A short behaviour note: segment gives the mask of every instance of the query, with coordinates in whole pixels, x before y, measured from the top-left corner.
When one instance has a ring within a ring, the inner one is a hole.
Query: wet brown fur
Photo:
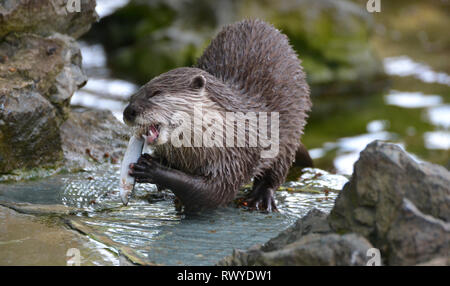
[[[175,69],[155,78],[146,85],[131,99],[130,106],[134,106],[141,115],[137,121],[137,125],[145,125],[154,120],[169,120],[174,111],[182,110],[189,113],[193,104],[197,101],[203,104],[203,108],[210,108],[222,113],[227,112],[279,112],[280,132],[279,137],[280,147],[277,157],[269,159],[260,159],[261,148],[215,147],[175,147],[170,144],[156,145],[155,154],[166,166],[191,176],[201,178],[201,188],[209,190],[209,193],[193,192],[181,199],[186,207],[214,207],[228,203],[234,198],[240,186],[254,178],[255,182],[264,182],[264,187],[272,192],[284,181],[298,150],[305,166],[312,163],[307,150],[299,141],[311,106],[308,87],[300,61],[288,41],[287,37],[272,26],[260,20],[245,20],[225,27],[213,40],[202,56],[198,60],[196,67]],[[191,81],[200,75],[206,80],[203,96],[199,96]],[[149,96],[156,91],[161,91],[157,95]]]

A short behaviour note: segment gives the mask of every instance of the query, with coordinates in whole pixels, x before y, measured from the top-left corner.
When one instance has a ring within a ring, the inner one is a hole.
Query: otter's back
[[[297,113],[297,118],[304,122],[306,112],[310,110],[309,89],[300,62],[295,52],[290,45],[286,36],[282,34],[272,26],[260,20],[245,20],[225,27],[213,40],[198,61],[197,66],[213,75],[234,89],[240,91],[241,96],[259,97],[271,110],[282,112]]]

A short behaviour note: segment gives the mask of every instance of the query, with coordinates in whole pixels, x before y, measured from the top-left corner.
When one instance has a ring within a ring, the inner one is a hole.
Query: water
[[[57,215],[56,206],[63,205],[72,209],[73,215],[62,215],[65,221],[72,222],[83,227],[78,229],[86,233],[97,242],[104,244],[117,253],[125,248],[131,251],[131,259],[137,258],[146,263],[153,263],[167,265],[212,265],[225,256],[230,255],[233,249],[246,249],[255,244],[263,243],[276,235],[314,207],[329,213],[338,192],[347,181],[345,177],[334,175],[315,169],[309,169],[298,182],[289,182],[275,195],[280,212],[268,214],[252,212],[234,205],[195,215],[186,215],[175,210],[172,193],[158,193],[152,184],[144,184],[136,186],[135,195],[128,206],[122,206],[118,193],[118,182],[119,172],[117,166],[108,169],[76,174],[62,174],[41,180],[7,184],[0,184],[0,204],[12,205],[17,209],[21,209],[21,204],[26,203],[37,205],[49,215]]]

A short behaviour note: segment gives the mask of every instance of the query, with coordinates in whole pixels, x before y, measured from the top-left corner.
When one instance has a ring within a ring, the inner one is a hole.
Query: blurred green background
[[[317,167],[339,173],[350,174],[360,151],[372,140],[381,139],[398,143],[419,160],[426,160],[449,167],[450,129],[450,35],[447,30],[450,25],[450,1],[431,0],[427,1],[411,0],[390,1],[381,0],[381,13],[369,13],[366,8],[367,1],[300,0],[294,1],[221,0],[217,1],[197,0],[173,1],[152,0],[108,1],[98,0],[97,10],[102,18],[83,39],[82,54],[87,62],[87,71],[90,78],[122,79],[139,86],[160,74],[176,67],[193,65],[196,59],[223,25],[247,18],[259,18],[268,21],[288,36],[305,69],[312,92],[313,108],[302,140],[311,152]],[[88,55],[99,48],[105,57],[104,67],[88,65],[94,60]],[[73,103],[81,103],[80,96],[98,96],[89,84],[74,96]],[[126,100],[121,99],[121,105],[114,111],[119,117]]]

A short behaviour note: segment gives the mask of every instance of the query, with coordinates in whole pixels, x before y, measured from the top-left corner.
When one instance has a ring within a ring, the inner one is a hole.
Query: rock
[[[246,18],[259,18],[268,21],[287,34],[294,48],[302,60],[314,93],[334,93],[346,91],[365,90],[377,88],[378,79],[383,77],[383,67],[370,48],[368,39],[371,32],[372,15],[362,10],[359,5],[348,1],[335,1],[331,0],[319,1],[309,0],[293,1],[285,0],[273,2],[269,1],[217,1],[213,2],[193,0],[179,2],[169,1],[151,1],[131,0],[127,5],[101,20],[101,25],[94,26],[87,36],[93,40],[100,40],[105,46],[108,56],[108,64],[116,73],[142,84],[154,77],[171,69],[182,66],[192,66],[196,59],[222,26]]]
[[[365,265],[367,258],[366,254],[368,249],[372,248],[369,242],[361,236],[353,234],[344,235],[344,236],[332,233],[327,221],[327,215],[316,209],[312,209],[308,214],[301,218],[292,226],[282,232],[276,237],[270,240],[262,246],[255,246],[246,251],[234,250],[232,255],[221,260],[218,264],[221,265],[286,265]]]
[[[96,111],[71,114],[70,101],[72,94],[86,83],[87,78],[81,67],[81,53],[75,39],[90,29],[91,23],[97,19],[94,0],[80,0],[80,11],[69,12],[67,8],[67,0],[36,1],[32,0],[16,1],[5,0],[0,7],[0,165],[0,181],[22,179],[53,173],[57,170],[76,170],[92,167],[94,163],[117,160],[118,150],[124,146],[125,134],[123,126],[109,113]]]
[[[0,201],[0,206],[6,207],[15,211],[19,213],[39,216],[46,215],[52,216],[59,215],[67,215],[80,214],[85,210],[58,204],[41,204],[27,203],[23,203],[8,201]]]
[[[368,249],[377,247],[385,265],[449,265],[450,241],[450,172],[441,166],[417,162],[397,145],[378,141],[374,141],[366,147],[355,164],[352,177],[339,194],[336,203],[329,216],[317,210],[313,210],[277,236],[261,246],[254,246],[247,251],[235,250],[232,255],[220,261],[218,265],[366,265],[371,257]]]
[[[115,250],[116,253],[118,253],[120,265],[129,266],[133,265],[148,266],[158,266],[158,264],[150,261],[143,255],[133,248],[124,245],[110,239],[105,233],[97,231],[93,229],[87,224],[76,218],[65,218],[64,221],[66,225],[82,234],[86,235],[108,247]]]
[[[33,92],[37,92],[55,106],[55,110],[62,115],[66,115],[69,104],[69,100],[74,91],[86,84],[87,78],[81,70],[81,54],[78,46],[74,39],[64,35],[56,34],[45,38],[31,34],[25,34],[19,35],[13,34],[4,38],[3,42],[0,43],[0,54],[4,60],[0,68],[0,96],[18,98],[23,94]]]
[[[75,38],[79,37],[90,29],[91,24],[97,20],[98,16],[95,11],[96,0],[80,0],[80,11],[69,12],[72,10],[66,8],[68,0],[47,0],[43,1],[29,0],[3,0],[0,6],[0,39],[11,32],[20,33],[30,33],[48,36],[56,32],[57,33],[67,34]]]
[[[450,172],[441,166],[417,162],[397,145],[378,141],[374,141],[361,152],[359,160],[355,163],[354,172],[350,181],[346,184],[336,200],[335,206],[332,210],[328,220],[332,229],[339,233],[354,232],[367,238],[376,247],[380,249],[383,257],[388,264],[398,264],[419,263],[438,255],[436,249],[445,248],[443,244],[448,238],[439,223],[433,221],[449,222],[450,216]],[[403,244],[402,240],[412,245],[406,234],[413,235],[416,230],[415,235],[409,237],[416,239],[418,244],[421,240],[428,246],[429,250],[419,249],[414,250]],[[425,226],[433,230],[432,234],[439,237],[427,237]],[[402,234],[398,229],[403,229],[406,233]],[[412,203],[405,205],[405,199]]]
[[[65,164],[70,169],[87,169],[91,168],[99,163],[108,162],[115,163],[119,162],[128,143],[129,133],[125,125],[117,121],[110,111],[102,110],[85,110],[73,110],[69,116],[68,120],[63,123],[61,127],[62,148],[64,152]]]
[[[415,265],[417,266],[449,266],[450,264],[450,258],[447,254],[447,256],[438,257],[426,262]]]
[[[261,247],[261,251],[262,250],[266,252],[277,250],[283,247],[302,238],[301,237],[311,233],[324,234],[329,233],[332,231],[327,221],[327,215],[323,212],[317,209],[313,209],[300,219],[292,226],[282,232],[276,237],[270,240]]]
[[[5,266],[27,266],[38,265],[42,266],[51,265],[65,266],[70,258],[66,255],[69,249],[74,248],[78,249],[80,253],[80,265],[119,265],[119,259],[110,253],[111,250],[99,243],[93,241],[89,238],[69,229],[62,224],[59,219],[51,216],[41,216],[37,217],[18,213],[8,208],[0,206],[0,265]],[[104,254],[109,252],[109,256]]]
[[[258,265],[271,266],[336,266],[366,265],[367,258],[366,254],[368,249],[372,248],[371,244],[363,237],[355,234],[337,235],[339,234],[327,234],[323,235],[317,234],[308,234],[297,241],[287,245],[281,249],[269,252],[265,252],[261,250],[249,250],[248,252],[238,251],[234,251],[232,255],[219,262],[219,265],[235,266],[248,265],[254,266]]]
[[[44,98],[39,93],[28,90],[22,90],[22,94],[15,96],[14,94],[4,95],[0,95],[0,173],[7,173],[15,169],[24,168],[30,168],[34,166],[51,166],[57,161],[62,159],[61,143],[58,130],[59,124],[55,108]]]
[[[69,100],[74,91],[83,85],[87,80],[81,69],[81,56],[77,45],[72,38],[63,35],[55,34],[50,37],[44,38],[34,35],[8,35],[0,45],[0,57],[3,57],[4,61],[0,68],[0,173],[7,173],[15,169],[38,167],[50,167],[55,165],[61,160],[63,155],[59,131],[59,127],[68,114]]]
[[[422,213],[416,208],[412,202],[407,199],[403,199],[403,203],[399,215],[393,223],[393,227],[389,231],[387,235],[387,242],[389,246],[389,252],[388,263],[391,265],[411,265],[430,262],[427,261],[434,261],[442,255],[447,258],[445,264],[450,265],[450,224],[443,221]]]

